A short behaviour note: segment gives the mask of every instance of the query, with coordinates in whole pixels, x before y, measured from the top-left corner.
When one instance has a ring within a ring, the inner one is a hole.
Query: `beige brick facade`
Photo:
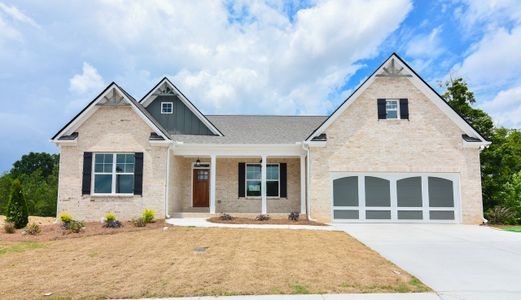
[[[70,212],[74,218],[81,220],[100,220],[108,212],[115,212],[120,219],[129,219],[139,216],[145,208],[153,209],[159,218],[164,217],[166,160],[167,147],[151,146],[148,140],[152,129],[128,106],[120,107],[101,107],[76,130],[79,134],[77,141],[77,145],[61,146],[59,185],[58,213],[65,211]],[[143,196],[123,197],[98,197],[87,195],[83,195],[81,190],[82,184],[83,152],[144,152],[143,175]]]
[[[311,164],[310,190],[311,208],[311,217],[320,221],[331,222],[331,171],[353,172],[451,172],[458,173],[460,178],[463,223],[482,223],[482,207],[479,150],[475,148],[463,148],[461,129],[452,121],[406,78],[378,78],[336,119],[326,131],[328,141],[324,148],[312,147],[310,152]],[[377,98],[408,98],[410,120],[377,120]]]
[[[238,197],[238,165],[240,162],[251,163],[258,163],[260,158],[227,158],[217,157],[216,172],[216,212],[237,213],[244,213],[261,214],[261,198],[248,198]],[[192,164],[198,158],[187,158],[173,155],[171,167],[171,188],[169,194],[169,213],[192,211]],[[267,198],[267,209],[268,213],[288,213],[294,211],[300,211],[300,158],[268,158],[268,163],[287,163],[287,198]],[[201,159],[202,163],[209,163],[209,160]]]

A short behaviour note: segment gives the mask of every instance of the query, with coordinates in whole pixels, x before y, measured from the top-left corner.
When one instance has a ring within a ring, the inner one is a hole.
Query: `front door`
[[[210,169],[193,169],[193,207],[209,207],[209,185]]]

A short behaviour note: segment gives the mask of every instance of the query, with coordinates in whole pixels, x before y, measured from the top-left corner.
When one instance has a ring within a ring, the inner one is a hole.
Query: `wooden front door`
[[[209,207],[209,191],[210,169],[193,169],[193,207]]]

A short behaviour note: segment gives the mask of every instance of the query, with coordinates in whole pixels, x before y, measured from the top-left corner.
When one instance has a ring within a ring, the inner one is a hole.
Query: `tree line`
[[[521,130],[495,126],[492,118],[484,111],[474,107],[476,100],[474,94],[469,90],[468,86],[462,78],[450,81],[445,84],[446,91],[442,95],[446,102],[486,138],[493,143],[481,152],[481,170],[483,201],[485,216],[495,222],[513,224],[521,224]],[[55,216],[58,185],[59,154],[35,153],[31,152],[14,163],[12,169],[0,177],[0,214],[3,214],[7,204],[11,188],[15,179],[19,180],[22,186],[22,192],[27,202],[28,211],[30,215],[45,216]]]

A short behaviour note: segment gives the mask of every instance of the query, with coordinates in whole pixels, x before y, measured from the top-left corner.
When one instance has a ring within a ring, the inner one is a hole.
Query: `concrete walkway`
[[[166,223],[178,226],[191,227],[205,227],[234,228],[249,228],[272,229],[296,229],[319,230],[326,230],[324,231],[339,230],[332,226],[322,226],[300,225],[288,225],[266,224],[265,225],[259,224],[225,224],[208,222],[205,218],[171,218],[166,220]]]
[[[492,228],[472,225],[412,224],[347,224],[334,226],[353,236],[394,263],[418,278],[437,292],[442,299],[492,299],[496,300],[511,299],[521,299],[521,233],[506,232]]]
[[[181,300],[256,300],[315,300],[378,300],[437,300],[441,299],[434,293],[414,293],[412,294],[328,294],[306,295],[272,295],[250,296],[234,296],[212,297],[192,297],[170,298],[149,298],[156,300],[156,299]]]

